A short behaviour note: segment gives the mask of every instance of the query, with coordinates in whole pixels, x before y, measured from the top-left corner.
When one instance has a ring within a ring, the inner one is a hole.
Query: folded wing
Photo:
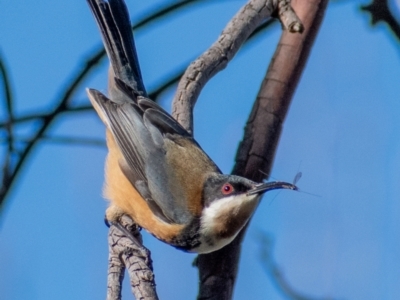
[[[151,100],[136,95],[135,91],[119,79],[115,78],[115,85],[119,94],[116,102],[93,89],[88,90],[89,97],[96,110],[114,137],[125,160],[119,162],[121,169],[130,182],[147,202],[151,210],[162,220],[169,223],[183,224],[201,212],[201,203],[192,197],[201,197],[202,183],[201,178],[209,172],[220,172],[217,167],[186,130],[158,105]],[[191,174],[186,174],[180,170],[187,170],[190,165]]]

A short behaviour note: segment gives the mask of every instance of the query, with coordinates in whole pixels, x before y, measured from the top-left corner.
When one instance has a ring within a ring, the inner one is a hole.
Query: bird
[[[160,240],[180,250],[202,254],[216,251],[229,244],[247,223],[253,214],[263,194],[268,191],[276,189],[298,190],[294,184],[283,182],[254,182],[243,177],[224,174],[204,151],[191,134],[184,128],[167,112],[156,103],[148,98],[144,87],[133,37],[127,8],[123,0],[87,0],[101,33],[103,42],[110,61],[108,97],[96,89],[86,89],[89,99],[106,128],[106,136],[108,151],[105,166],[105,176],[104,197],[110,201],[110,205],[106,212],[107,221],[116,222],[124,214],[129,215],[136,224]]]

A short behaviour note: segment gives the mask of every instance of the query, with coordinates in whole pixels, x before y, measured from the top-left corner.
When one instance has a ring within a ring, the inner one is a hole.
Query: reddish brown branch
[[[296,11],[302,19],[306,29],[302,35],[294,35],[284,31],[278,45],[267,72],[262,83],[251,113],[246,126],[243,140],[239,146],[236,158],[236,164],[232,173],[250,178],[256,181],[260,181],[265,178],[265,175],[270,173],[277,143],[281,132],[283,122],[285,118],[290,102],[303,70],[316,35],[325,9],[326,1],[324,0],[320,2],[315,0],[306,4],[299,5],[299,1],[293,1],[293,5],[296,5]]]
[[[303,34],[292,34],[287,31],[283,32],[275,53],[262,84],[246,126],[243,140],[240,144],[237,153],[236,164],[233,170],[234,174],[240,175],[256,181],[262,180],[264,176],[260,170],[268,174],[271,167],[284,120],[293,94],[305,65],[318,30],[327,4],[327,0],[314,1],[293,1],[292,5],[303,23],[305,30]],[[244,229],[233,242],[221,250],[205,255],[199,255],[197,262],[200,275],[200,286],[199,299],[231,299],[237,273],[237,269],[241,248],[241,244],[245,231]]]

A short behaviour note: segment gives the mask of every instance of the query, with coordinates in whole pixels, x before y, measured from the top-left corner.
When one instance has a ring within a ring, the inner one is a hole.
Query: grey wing
[[[125,159],[120,165],[122,171],[132,184],[149,204],[150,209],[163,220],[170,223],[182,224],[191,218],[191,214],[180,195],[176,195],[176,189],[170,189],[171,172],[165,158],[166,152],[164,145],[165,133],[174,134],[183,134],[190,136],[182,127],[157,105],[153,105],[142,99],[137,101],[125,93],[130,90],[119,90],[128,98],[123,104],[114,102],[96,90],[89,89],[88,93],[91,101],[112,133]],[[118,83],[119,88],[122,83]]]

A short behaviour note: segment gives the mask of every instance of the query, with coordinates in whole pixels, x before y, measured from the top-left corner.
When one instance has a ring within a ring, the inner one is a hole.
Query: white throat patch
[[[200,235],[201,245],[192,251],[200,253],[207,253],[215,251],[227,245],[233,240],[243,227],[247,223],[258,203],[259,197],[257,194],[253,195],[239,194],[241,195],[235,195],[214,201],[207,207],[203,211],[201,220]],[[243,218],[239,227],[233,234],[222,238],[218,236],[218,232],[220,229],[230,225],[232,218]]]

